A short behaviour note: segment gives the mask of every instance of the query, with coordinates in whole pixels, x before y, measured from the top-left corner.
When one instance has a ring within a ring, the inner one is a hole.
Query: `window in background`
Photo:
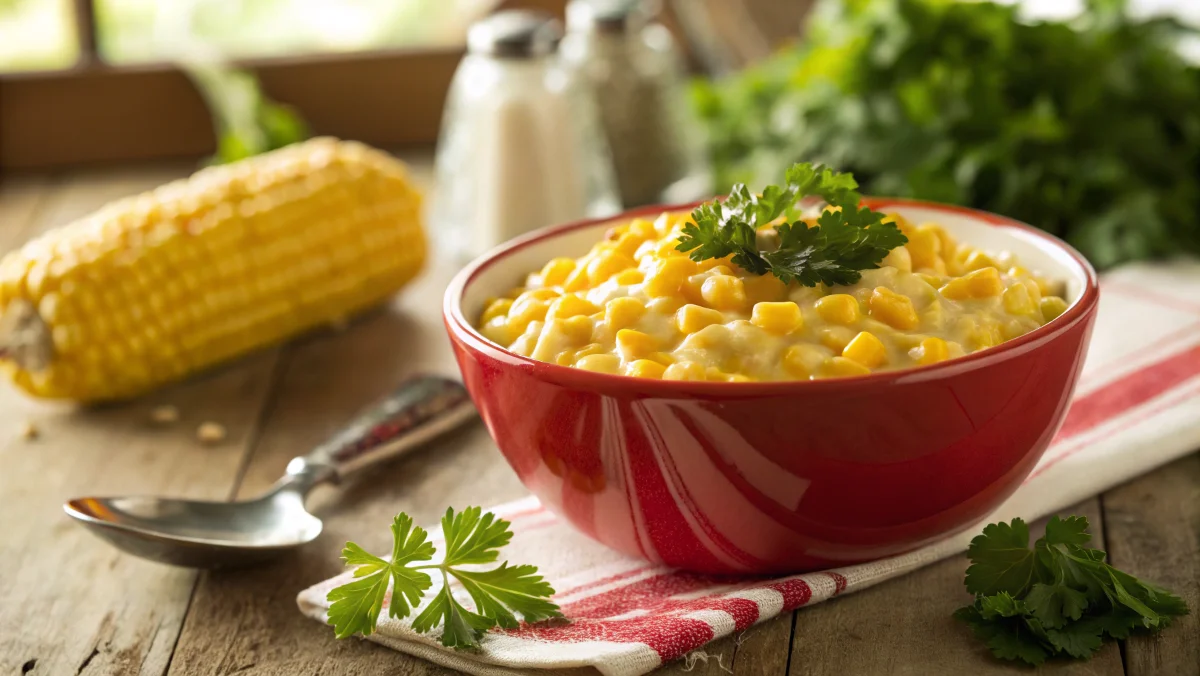
[[[79,58],[79,51],[72,0],[0,0],[0,72],[61,69],[73,66]]]
[[[131,63],[171,59],[182,38],[204,44],[224,55],[237,58],[328,52],[339,52],[411,46],[433,46],[463,44],[468,23],[491,10],[497,0],[94,0],[99,56],[111,63]]]

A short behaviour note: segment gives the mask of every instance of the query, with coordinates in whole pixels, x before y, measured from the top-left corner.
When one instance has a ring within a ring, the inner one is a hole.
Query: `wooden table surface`
[[[317,335],[252,356],[227,368],[133,403],[89,410],[35,403],[0,383],[0,675],[148,674],[161,675],[441,674],[447,671],[361,640],[334,641],[332,630],[300,615],[294,602],[297,591],[343,570],[337,553],[350,538],[375,551],[387,550],[387,525],[396,511],[407,511],[420,523],[433,523],[447,505],[493,504],[525,493],[480,424],[341,487],[316,493],[309,504],[326,523],[319,540],[281,561],[246,571],[202,573],[156,565],[120,553],[69,521],[60,510],[63,499],[84,494],[161,494],[218,500],[255,495],[279,477],[289,459],[305,452],[408,373],[418,370],[456,373],[439,317],[441,295],[453,266],[435,266],[387,307],[340,332]],[[660,672],[700,674],[899,674],[1022,673],[991,658],[950,615],[968,600],[961,585],[966,558],[956,557],[897,580],[776,619],[720,642]],[[1068,511],[1088,515],[1116,565],[1181,593],[1200,612],[1200,455],[1194,454]],[[10,178],[0,181],[0,254],[29,238],[84,214],[110,200],[186,174],[193,167],[180,163]],[[1106,646],[1092,661],[1051,663],[1041,671],[1069,674],[1200,674],[1200,626],[1194,613],[1157,638],[1139,637]],[[219,422],[230,431],[226,441],[210,448],[195,441],[195,427],[205,421]],[[152,407],[177,405],[183,418],[171,427],[153,427],[148,422]],[[24,441],[18,431],[27,421],[39,427],[41,438]],[[422,182],[428,182],[429,157],[412,158]]]

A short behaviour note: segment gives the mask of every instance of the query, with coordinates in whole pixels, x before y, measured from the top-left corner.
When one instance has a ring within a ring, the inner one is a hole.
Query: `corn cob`
[[[0,260],[0,366],[20,388],[35,396],[89,402],[131,397],[319,325],[333,323],[386,299],[418,273],[425,259],[426,245],[420,214],[420,198],[400,162],[362,145],[323,137],[233,164],[201,170],[191,177],[103,207],[95,214],[38,238]]]

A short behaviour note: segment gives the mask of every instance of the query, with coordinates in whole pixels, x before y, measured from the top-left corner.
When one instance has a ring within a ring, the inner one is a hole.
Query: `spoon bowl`
[[[236,567],[256,563],[315,540],[322,531],[322,521],[305,510],[305,495],[317,484],[338,481],[349,473],[403,453],[475,417],[474,409],[464,388],[456,381],[426,376],[409,380],[309,455],[291,460],[286,474],[267,494],[252,500],[236,502],[195,501],[152,497],[80,497],[65,502],[63,511],[97,535],[123,551],[161,563],[194,568]]]
[[[211,568],[252,564],[266,559],[285,550],[311,542],[322,532],[322,521],[306,511],[303,494],[293,488],[281,487],[264,496],[250,501],[228,503],[143,497],[100,498],[92,497],[72,499],[63,506],[66,513],[91,528],[94,533],[120,549],[140,557],[173,565],[198,568]]]

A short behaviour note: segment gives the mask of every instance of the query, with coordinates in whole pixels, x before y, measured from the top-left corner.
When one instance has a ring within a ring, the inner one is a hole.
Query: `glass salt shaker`
[[[431,217],[444,247],[457,257],[474,257],[509,239],[541,227],[586,217],[603,217],[617,212],[620,206],[609,152],[589,90],[576,84],[555,57],[562,32],[557,21],[540,12],[515,10],[497,13],[472,25],[468,33],[468,51],[453,77],[445,109],[436,160],[436,195]]]
[[[686,202],[710,196],[711,180],[697,120],[693,116],[686,97],[684,61],[668,28],[653,20],[657,4],[649,0],[572,0],[567,7],[567,34],[561,46],[562,59],[593,90],[613,157],[620,194],[626,208],[645,204]]]

